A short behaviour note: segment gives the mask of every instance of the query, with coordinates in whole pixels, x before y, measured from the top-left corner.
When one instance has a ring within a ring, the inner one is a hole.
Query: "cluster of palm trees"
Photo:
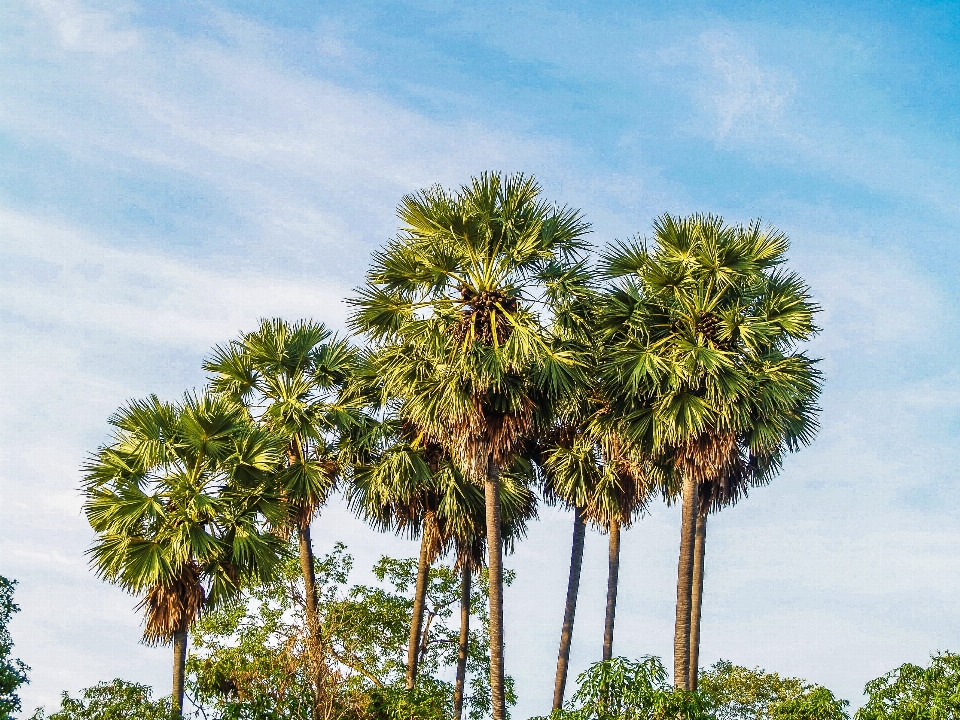
[[[677,590],[674,681],[680,689],[696,690],[707,515],[736,502],[778,472],[783,456],[813,439],[821,377],[813,361],[795,347],[814,334],[816,307],[803,280],[784,268],[787,237],[759,223],[731,227],[715,216],[659,217],[651,240],[611,243],[593,264],[587,226],[578,212],[546,203],[534,178],[490,173],[453,192],[434,187],[402,199],[399,234],[374,257],[364,285],[352,299],[351,329],[363,338],[363,350],[314,323],[271,321],[212,353],[205,366],[211,377],[207,393],[167,405],[154,398],[131,403],[111,418],[117,435],[91,459],[86,470],[87,515],[99,538],[90,553],[100,575],[144,596],[147,640],[174,643],[174,707],[182,708],[186,631],[203,608],[235,596],[245,585],[267,577],[295,535],[303,569],[307,630],[320,645],[310,523],[339,484],[350,506],[377,528],[420,538],[421,549],[408,652],[406,686],[415,687],[423,632],[423,601],[430,565],[452,552],[463,582],[462,643],[454,701],[456,718],[462,714],[471,576],[485,565],[489,575],[490,684],[493,720],[505,719],[502,558],[536,515],[536,494],[573,510],[573,548],[555,685],[554,708],[563,703],[586,527],[591,525],[609,534],[610,558],[603,659],[612,658],[621,535],[657,497],[683,505]]]

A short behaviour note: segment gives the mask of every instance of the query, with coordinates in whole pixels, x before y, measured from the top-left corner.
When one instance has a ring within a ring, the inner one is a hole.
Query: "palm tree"
[[[471,587],[473,574],[483,570],[486,547],[485,499],[476,492],[480,489],[456,471],[449,475],[450,482],[445,482],[441,509],[446,529],[452,540],[456,558],[455,566],[461,571],[461,623],[454,694],[454,720],[462,719],[468,652]],[[516,542],[526,535],[527,523],[537,517],[536,497],[530,488],[533,468],[528,462],[520,459],[500,474],[499,499],[502,526],[501,539],[504,553],[513,553]]]
[[[622,412],[633,413],[654,442],[655,452],[670,460],[673,476],[681,481],[682,515],[676,615],[674,681],[679,688],[689,689],[696,673],[691,663],[694,570],[701,496],[716,496],[720,505],[738,496],[749,484],[767,480],[781,444],[792,449],[810,441],[815,429],[816,399],[821,379],[811,360],[792,348],[817,332],[812,317],[817,310],[802,279],[782,268],[789,242],[783,233],[755,222],[745,227],[725,225],[719,217],[698,214],[684,219],[664,215],[655,222],[655,237],[649,246],[636,242],[615,244],[604,254],[605,272],[612,281],[604,309],[610,362],[606,366],[606,381],[621,387]]]
[[[563,424],[545,438],[542,462],[544,466],[544,481],[543,494],[550,504],[561,503],[572,510],[574,515],[570,566],[558,655],[552,710],[562,709],[569,666],[569,657],[578,598],[586,531],[586,508],[598,479],[598,461],[594,444],[577,438],[571,424]]]
[[[611,660],[618,587],[621,529],[630,525],[646,508],[651,495],[660,488],[654,483],[641,447],[629,441],[611,407],[596,385],[565,408],[559,429],[548,435],[542,453],[545,481],[544,493],[549,500],[559,501],[572,508],[575,514],[570,573],[555,683],[554,710],[562,707],[579,583],[585,530],[588,522],[609,535],[609,556],[607,596],[602,660]]]
[[[380,346],[377,363],[387,397],[395,398],[401,412],[450,454],[459,469],[484,487],[489,572],[491,687],[494,720],[505,719],[502,611],[502,546],[499,492],[501,470],[511,464],[525,439],[547,421],[553,399],[573,383],[580,373],[576,351],[550,331],[554,315],[564,313],[570,298],[586,285],[581,256],[587,227],[576,211],[550,206],[540,198],[540,188],[532,178],[489,173],[452,193],[436,188],[404,197],[398,212],[403,224],[400,235],[375,256],[366,284],[356,299],[352,325]]]
[[[85,467],[85,514],[98,536],[89,553],[99,576],[143,597],[139,607],[147,613],[144,640],[150,644],[173,642],[174,652],[172,701],[174,717],[181,718],[184,692],[184,671],[188,631],[203,609],[216,606],[237,595],[246,584],[266,581],[283,556],[284,544],[263,528],[266,520],[279,516],[278,502],[263,492],[263,478],[281,462],[281,449],[275,437],[250,424],[241,408],[221,398],[187,396],[181,405],[162,403],[154,396],[124,406],[109,420],[116,430],[112,443],[100,449]]]
[[[334,489],[341,471],[338,440],[359,418],[357,407],[343,401],[344,388],[359,363],[358,354],[347,341],[336,337],[320,323],[306,320],[291,324],[280,319],[264,319],[257,330],[214,350],[203,368],[212,374],[211,385],[214,392],[243,404],[252,419],[283,439],[286,463],[273,480],[278,483],[288,516],[279,528],[291,528],[296,532],[303,579],[307,625],[314,645],[320,641],[311,523]]]
[[[369,424],[360,437],[354,436],[351,451],[352,481],[348,494],[350,505],[379,531],[389,530],[420,538],[421,544],[409,639],[406,682],[408,690],[415,687],[420,657],[426,645],[423,621],[429,570],[441,555],[452,549],[455,553],[455,567],[462,573],[461,628],[454,699],[455,715],[461,716],[466,668],[472,574],[482,568],[485,543],[485,505],[482,491],[459,471],[440,446],[425,439],[412,423],[388,418]],[[500,487],[504,549],[509,552],[517,539],[525,534],[526,522],[536,516],[535,498],[529,487],[529,468],[521,462],[502,474]]]

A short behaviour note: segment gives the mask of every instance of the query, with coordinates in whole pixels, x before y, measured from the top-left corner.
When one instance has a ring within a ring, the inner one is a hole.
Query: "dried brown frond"
[[[433,429],[435,440],[450,448],[450,454],[464,473],[476,481],[481,481],[486,475],[490,458],[500,469],[509,465],[517,448],[526,438],[533,426],[534,404],[530,398],[524,398],[523,405],[518,411],[503,413],[487,408],[481,399],[475,397],[472,410]]]
[[[205,592],[200,580],[199,566],[192,562],[184,565],[178,577],[172,582],[166,585],[157,585],[150,589],[137,608],[146,611],[146,623],[143,636],[144,642],[150,645],[165,644],[172,640],[175,632],[186,630],[199,615],[205,602]]]
[[[485,537],[477,536],[470,542],[465,543],[457,542],[456,547],[454,570],[459,571],[466,567],[475,572],[477,572],[484,567],[486,560],[486,548]]]
[[[703,514],[734,503],[741,498],[746,491],[745,482],[748,475],[748,466],[734,433],[704,433],[684,444],[678,451],[674,461],[676,470],[683,476],[690,477],[698,484],[699,512]]]
[[[424,515],[421,542],[425,544],[428,561],[431,565],[448,550],[452,539],[445,530],[443,522],[433,510],[428,510]]]

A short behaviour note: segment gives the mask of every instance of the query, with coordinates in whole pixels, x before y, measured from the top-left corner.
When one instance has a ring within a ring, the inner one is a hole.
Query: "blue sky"
[[[82,555],[91,538],[80,511],[78,466],[107,435],[106,418],[123,400],[153,392],[172,398],[204,381],[199,364],[210,347],[252,327],[260,316],[313,317],[340,329],[347,312],[342,300],[360,281],[370,254],[396,230],[394,210],[402,194],[432,184],[455,185],[486,169],[536,173],[548,197],[583,209],[598,244],[647,232],[660,212],[712,211],[736,222],[759,216],[789,232],[792,266],[806,276],[823,308],[823,334],[810,346],[826,373],[822,432],[812,447],[790,459],[780,479],[711,521],[702,661],[724,658],[822,682],[857,705],[864,682],[908,660],[920,662],[937,649],[960,649],[960,519],[955,500],[960,464],[960,372],[957,368],[960,245],[960,3],[825,3],[207,3],[38,1],[0,5],[0,573],[18,579],[22,612],[12,625],[18,654],[33,667],[24,707],[55,703],[60,693],[118,676],[168,689],[169,650],[141,647],[135,600],[93,578]],[[519,719],[545,711],[550,700],[572,519],[546,508],[509,564],[519,575],[506,597],[507,662],[520,688]],[[625,536],[616,653],[670,657],[678,522],[676,509],[657,508]],[[605,538],[589,539],[573,651],[575,671],[599,657],[605,580]],[[314,526],[319,551],[344,539],[365,569],[382,553],[415,554],[413,545],[367,530],[334,501]]]

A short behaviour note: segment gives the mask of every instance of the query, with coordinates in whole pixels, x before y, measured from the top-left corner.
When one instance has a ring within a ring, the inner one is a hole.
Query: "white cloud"
[[[506,128],[491,129],[471,120],[437,121],[369,92],[349,89],[324,79],[290,71],[273,58],[283,41],[262,27],[217,11],[213,20],[229,29],[230,43],[183,37],[163,31],[142,34],[140,43],[118,50],[120,57],[108,64],[76,52],[66,59],[41,25],[23,33],[21,56],[36,58],[0,80],[6,102],[0,105],[0,126],[17,136],[47,143],[87,163],[109,164],[126,172],[155,173],[162,182],[189,176],[239,215],[250,229],[258,228],[257,240],[277,246],[282,253],[341,241],[355,245],[374,234],[377,244],[391,231],[393,210],[402,194],[433,183],[458,184],[479,171],[556,168],[560,156],[570,157],[572,151],[553,139],[522,137]],[[65,86],[65,97],[52,98],[35,90],[39,87]],[[110,24],[124,29],[122,18],[113,17]]]
[[[960,149],[955,136],[929,127],[921,109],[912,114],[899,96],[885,96],[870,84],[880,62],[878,47],[866,48],[856,38],[825,28],[774,27],[757,23],[713,21],[700,25],[709,27],[693,40],[683,40],[643,57],[652,59],[652,73],[665,73],[669,84],[689,96],[692,115],[676,125],[681,132],[713,141],[719,149],[736,152],[753,162],[770,167],[785,167],[803,174],[819,173],[841,183],[852,183],[890,198],[923,203],[954,223],[960,216],[955,190],[960,182],[956,160]],[[826,93],[821,85],[826,79],[837,80],[836,66],[852,65],[841,87],[831,86]]]
[[[73,0],[33,0],[34,4],[40,7],[56,31],[62,47],[66,50],[111,55],[124,52],[136,46],[140,39],[138,33],[128,28],[118,28],[116,18],[111,12],[90,9]]]
[[[712,109],[715,119],[717,140],[723,140],[730,136],[751,137],[759,133],[778,132],[796,89],[796,81],[785,69],[772,67],[762,63],[755,48],[732,33],[711,29],[703,33],[698,40],[701,52],[694,54],[699,60],[703,78],[698,87],[698,94],[703,105]]]

